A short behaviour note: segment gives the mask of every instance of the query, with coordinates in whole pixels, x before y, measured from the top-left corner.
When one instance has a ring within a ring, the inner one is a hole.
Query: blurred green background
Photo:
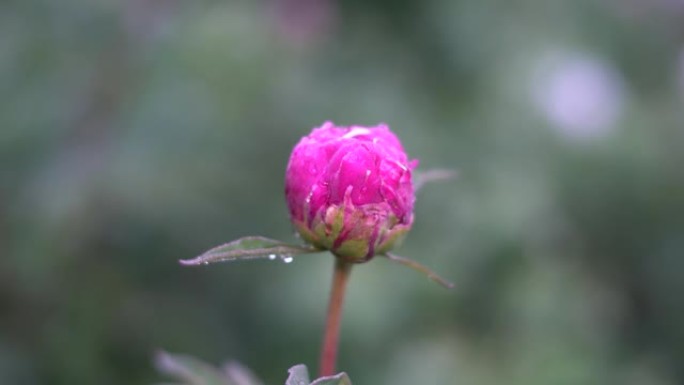
[[[327,119],[342,125],[388,123],[423,169],[450,168],[460,171],[456,181],[426,187],[418,196],[414,229],[398,253],[421,261],[457,283],[450,293],[413,272],[379,259],[354,270],[343,325],[339,366],[358,384],[683,384],[684,375],[684,2],[661,0],[502,0],[349,1],[317,0],[226,1],[134,0],[3,0],[0,9],[0,384],[148,384],[162,380],[151,361],[157,349],[192,354],[214,364],[235,358],[251,368],[269,384],[282,384],[289,366],[304,362],[315,372],[333,259],[325,254],[300,257],[290,264],[262,261],[183,269],[177,262],[231,239],[254,234],[295,241],[283,199],[283,172],[293,144]]]

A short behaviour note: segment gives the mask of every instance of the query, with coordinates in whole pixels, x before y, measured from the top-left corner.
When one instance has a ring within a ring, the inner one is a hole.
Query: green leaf
[[[230,381],[228,381],[220,371],[208,364],[196,358],[189,356],[172,354],[162,351],[155,356],[155,364],[158,371],[180,381],[185,385],[238,385]]]
[[[315,380],[311,385],[351,385],[351,381],[346,373],[343,372],[333,376],[322,377]]]
[[[453,283],[443,278],[433,271],[426,266],[419,263],[410,259],[398,256],[390,253],[388,253],[381,255],[391,261],[403,265],[412,269],[424,275],[428,278],[444,287],[448,289],[452,289],[455,285]]]
[[[286,381],[285,385],[309,385],[310,381],[307,367],[303,364],[299,364],[288,369],[289,375]]]
[[[189,266],[193,266],[218,262],[244,260],[268,258],[267,259],[281,258],[285,262],[291,261],[292,256],[296,255],[314,253],[322,251],[311,246],[301,246],[288,244],[280,241],[258,236],[248,236],[211,249],[205,252],[196,258],[187,260],[181,260],[180,263]]]

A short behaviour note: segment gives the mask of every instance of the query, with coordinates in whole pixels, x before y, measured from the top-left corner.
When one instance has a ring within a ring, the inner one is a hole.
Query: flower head
[[[292,222],[303,238],[314,246],[332,251],[336,256],[352,262],[364,262],[379,254],[385,253],[399,242],[411,227],[413,220],[414,191],[411,174],[418,161],[410,161],[397,137],[383,124],[373,127],[353,126],[340,128],[329,121],[301,139],[293,150],[287,167],[285,192]]]

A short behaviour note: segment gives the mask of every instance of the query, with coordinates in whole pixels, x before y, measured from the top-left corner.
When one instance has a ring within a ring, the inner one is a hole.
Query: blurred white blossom
[[[625,101],[625,86],[621,75],[613,65],[597,57],[583,54],[572,54],[543,59],[539,68],[532,76],[532,91],[534,103],[555,130],[565,138],[577,140],[588,140],[602,138],[613,132],[623,112]]]
[[[310,45],[328,34],[336,22],[337,14],[337,8],[334,0],[275,0],[274,5],[275,21],[278,32],[283,38],[291,43],[305,46]]]

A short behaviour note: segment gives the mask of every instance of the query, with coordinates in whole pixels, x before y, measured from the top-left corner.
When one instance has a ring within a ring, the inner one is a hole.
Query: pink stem
[[[340,258],[335,258],[335,265],[329,303],[322,350],[320,360],[320,376],[330,376],[335,374],[336,368],[336,361],[342,312],[346,286],[350,275],[352,264]]]

